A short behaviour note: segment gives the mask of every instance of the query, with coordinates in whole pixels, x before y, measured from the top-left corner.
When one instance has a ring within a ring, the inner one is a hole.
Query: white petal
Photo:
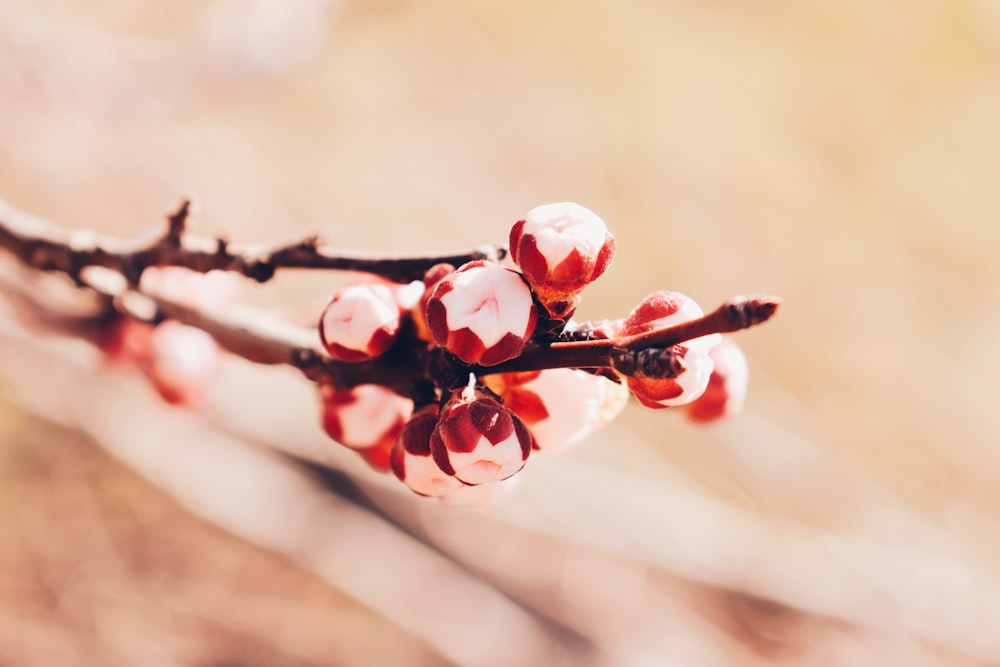
[[[534,392],[542,399],[549,414],[547,418],[533,424],[529,427],[542,451],[564,451],[579,443],[597,428],[607,423],[623,409],[629,394],[626,388],[602,377],[578,370],[568,369],[543,370],[537,378],[523,385],[524,389]]]
[[[343,445],[361,448],[379,443],[388,431],[402,420],[407,420],[412,412],[412,402],[379,385],[366,384],[355,387],[352,392],[357,400],[336,408],[341,427]]]
[[[430,456],[416,456],[405,452],[403,465],[405,477],[404,483],[415,492],[428,496],[440,496],[454,491],[464,486],[458,479],[448,475],[441,470]]]
[[[606,240],[607,228],[603,220],[589,209],[572,202],[564,202],[536,207],[527,214],[522,234],[534,236],[539,251],[546,259],[550,267],[557,265],[576,248],[585,256],[596,257],[599,253]]]
[[[453,452],[449,450],[449,460],[458,479],[469,484],[479,484],[507,478],[521,469],[525,461],[516,431],[506,439],[494,445],[486,437],[482,437],[471,452]]]
[[[652,321],[646,324],[654,329],[667,328],[699,318],[704,315],[703,311],[693,299],[685,296],[682,307],[672,314]],[[682,343],[691,349],[698,349],[706,353],[723,339],[720,334],[710,334]]]
[[[709,353],[709,348],[705,348],[703,344],[698,342],[704,339],[695,339],[696,346],[689,347],[684,357],[686,370],[675,379],[682,388],[684,393],[676,397],[660,401],[661,404],[668,406],[677,406],[687,404],[694,400],[703,393],[707,387],[714,365]],[[687,347],[689,343],[684,343],[683,346]]]
[[[446,310],[448,328],[453,331],[467,327],[476,334],[487,348],[498,343],[508,332],[518,336],[525,336],[533,305],[530,291],[521,278],[515,273],[497,265],[493,264],[458,272],[455,276],[454,288],[440,299]]]

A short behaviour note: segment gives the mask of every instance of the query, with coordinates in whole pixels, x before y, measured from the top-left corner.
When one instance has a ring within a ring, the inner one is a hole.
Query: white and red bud
[[[362,361],[381,355],[396,341],[400,326],[400,307],[392,288],[384,283],[366,283],[347,286],[337,290],[321,315],[319,329],[321,340],[332,357],[343,361]]]
[[[553,318],[566,319],[579,303],[581,290],[604,273],[615,255],[615,242],[602,219],[590,210],[575,203],[567,202],[540,206],[531,210],[524,219],[516,222],[510,233],[510,249],[512,258],[536,293],[540,302]]]
[[[737,414],[742,408],[746,398],[749,376],[749,369],[746,357],[738,345],[730,337],[723,337],[721,342],[709,350],[714,366],[707,388],[701,396],[685,407],[685,415],[694,422],[705,422],[716,420]]]
[[[525,342],[533,332],[538,319],[530,289],[519,273],[482,259],[463,264],[458,270],[443,277],[438,283],[427,303],[425,312],[427,323],[435,342],[454,354],[465,363],[491,366],[521,355]]]
[[[430,444],[432,434],[438,422],[438,406],[427,406],[415,412],[404,426],[391,452],[390,463],[393,473],[415,493],[426,496],[441,497],[462,488],[464,484],[453,476],[442,471],[432,456]]]
[[[502,396],[505,406],[516,413],[528,426],[534,438],[538,449],[550,452],[566,451],[584,440],[590,433],[611,421],[626,405],[629,393],[627,388],[608,379],[579,370],[561,368],[536,371],[500,374],[488,376],[484,379],[488,386]]]
[[[533,446],[533,438],[528,428],[518,416],[498,401],[470,384],[468,388],[455,393],[442,409],[437,425],[430,438],[430,451],[439,468],[465,484],[474,485],[506,479],[522,469]]]
[[[706,389],[714,365],[708,352],[722,339],[717,333],[676,344],[671,348],[673,353],[682,359],[684,369],[676,378],[661,378],[638,376],[626,378],[627,384],[640,402],[648,407],[660,408],[687,404],[699,397]],[[648,295],[624,320],[620,335],[629,336],[667,328],[702,317],[704,313],[695,301],[680,293],[668,291],[661,291]]]
[[[221,352],[213,338],[204,331],[169,319],[155,327],[150,334],[149,345],[149,357],[139,365],[166,402],[176,405],[195,405],[202,401],[221,368]]]
[[[340,392],[325,384],[320,389],[322,405],[322,425],[326,433],[334,440],[359,452],[368,463],[378,470],[385,471],[389,470],[389,454],[401,431],[413,412],[413,402],[380,385],[364,384]]]

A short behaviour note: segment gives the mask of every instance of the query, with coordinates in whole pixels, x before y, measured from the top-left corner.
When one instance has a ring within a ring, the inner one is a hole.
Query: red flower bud
[[[441,411],[438,423],[430,438],[431,454],[441,470],[466,484],[473,485],[506,479],[522,469],[533,445],[533,439],[527,427],[517,415],[483,392],[471,386],[456,393]]]
[[[319,332],[324,345],[333,358],[345,361],[361,361],[383,354],[396,339],[400,325],[400,308],[393,290],[384,283],[365,283],[344,287],[337,291],[324,310],[319,323]]]
[[[384,471],[389,470],[389,453],[413,410],[413,402],[380,385],[364,384],[345,391],[337,391],[328,386],[321,386],[322,414],[322,425],[327,434],[336,441],[359,452],[374,468]]]
[[[611,263],[615,253],[615,242],[602,219],[588,209],[574,203],[558,203],[536,207],[513,226],[510,235],[510,248],[513,261],[517,264],[536,293],[540,302],[553,318],[565,319],[573,312],[580,300],[580,292],[603,273]]]
[[[435,342],[444,347],[468,364],[494,365],[518,356],[535,328],[537,317],[530,289],[517,272],[483,260],[477,260],[466,264],[440,280],[426,306],[426,320]]]
[[[151,381],[164,400],[175,405],[195,405],[204,399],[206,392],[220,371],[221,353],[213,338],[202,330],[169,320],[155,327],[150,337],[150,358],[139,366]]]
[[[454,477],[442,471],[431,455],[430,440],[438,421],[438,406],[428,406],[414,413],[403,428],[391,452],[390,463],[393,473],[415,493],[426,496],[439,497],[446,495],[463,487],[463,483]]]
[[[627,377],[626,382],[639,401],[648,407],[659,408],[686,404],[698,398],[706,389],[714,365],[708,351],[720,341],[718,333],[679,343],[671,350],[683,360],[685,370],[675,378]],[[661,291],[647,296],[623,322],[621,336],[629,336],[669,327],[701,317],[703,313],[698,304],[688,297],[677,292]]]

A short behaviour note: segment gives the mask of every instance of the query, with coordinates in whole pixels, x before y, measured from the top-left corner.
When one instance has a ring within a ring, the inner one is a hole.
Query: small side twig
[[[680,372],[681,368],[670,371],[677,364],[668,359],[666,353],[660,352],[653,354],[647,350],[668,350],[673,346],[688,340],[716,333],[730,333],[766,322],[777,313],[782,302],[779,297],[758,295],[734,297],[703,317],[670,327],[625,337],[604,338],[559,342],[532,346],[517,358],[485,370],[489,372],[507,372],[566,367],[577,368],[597,368],[610,367],[630,375],[638,371],[646,375],[655,366],[667,374]]]

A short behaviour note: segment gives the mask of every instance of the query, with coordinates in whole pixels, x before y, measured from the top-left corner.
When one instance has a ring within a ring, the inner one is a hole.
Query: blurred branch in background
[[[1000,661],[998,393],[1000,308],[1000,269],[996,263],[1000,20],[994,3],[972,0],[934,5],[770,1],[765,7],[680,3],[492,3],[136,3],[50,1],[0,4],[0,184],[18,207],[104,233],[132,237],[182,195],[199,205],[196,233],[283,242],[319,229],[337,247],[391,248],[420,253],[499,237],[518,214],[541,202],[573,198],[603,212],[626,252],[583,304],[583,314],[620,312],[652,284],[665,284],[709,301],[750,289],[784,294],[789,305],[767,336],[748,335],[753,387],[747,413],[732,424],[697,433],[670,415],[632,412],[572,456],[535,461],[514,498],[488,513],[470,513],[421,502],[330,446],[318,428],[316,398],[294,370],[230,362],[202,414],[170,409],[133,374],[101,371],[94,350],[17,323],[5,293],[0,325],[0,471],[0,661],[26,665],[281,664],[970,665]],[[291,276],[260,288],[261,306],[314,316],[332,288]]]

